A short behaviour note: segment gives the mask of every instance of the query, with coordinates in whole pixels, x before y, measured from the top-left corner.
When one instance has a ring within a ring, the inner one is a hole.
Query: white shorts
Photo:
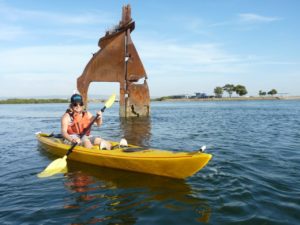
[[[86,140],[90,140],[93,145],[95,140],[96,138],[97,137],[89,136],[84,135],[81,139],[81,144],[79,145],[83,145],[83,142]],[[73,134],[69,135],[72,139],[79,138],[79,135],[77,134]],[[64,143],[67,144],[72,145],[70,144],[74,144],[73,143],[66,139],[64,139]]]

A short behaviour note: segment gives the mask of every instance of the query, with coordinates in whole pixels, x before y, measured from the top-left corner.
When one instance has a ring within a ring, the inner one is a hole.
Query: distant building
[[[208,98],[209,96],[205,93],[195,93],[196,96],[194,97],[199,98]]]
[[[183,99],[188,98],[188,96],[183,94],[181,95],[175,95],[169,96],[170,98],[175,99]]]

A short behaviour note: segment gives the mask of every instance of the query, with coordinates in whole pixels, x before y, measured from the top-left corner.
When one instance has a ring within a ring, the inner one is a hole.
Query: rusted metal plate
[[[101,49],[95,53],[86,66],[81,76],[77,80],[77,89],[82,95],[86,104],[89,85],[92,82],[120,82],[120,117],[134,117],[149,116],[150,112],[150,98],[148,85],[146,80],[147,76],[144,67],[132,40],[130,34],[135,29],[135,23],[131,17],[131,9],[129,5],[123,7],[122,12],[122,19],[119,23],[119,25],[106,32],[105,36],[100,39],[98,44]],[[143,84],[136,84],[141,79],[145,79]]]

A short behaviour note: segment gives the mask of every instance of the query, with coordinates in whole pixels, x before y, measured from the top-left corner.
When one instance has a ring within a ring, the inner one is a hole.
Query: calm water
[[[82,164],[69,162],[68,174],[60,174],[47,179],[40,179],[35,176],[55,158],[41,150],[33,134],[38,131],[51,132],[59,132],[60,118],[65,109],[66,104],[24,105],[0,105],[1,142],[0,157],[0,224],[167,224],[300,224],[300,101],[251,101],[247,102],[197,102],[175,103],[152,103],[152,118],[126,121],[119,120],[117,104],[105,112],[104,125],[100,128],[94,128],[94,133],[113,140],[118,140],[124,136],[133,144],[177,151],[191,151],[197,149],[202,145],[207,145],[207,151],[213,154],[213,158],[206,168],[186,180],[178,180],[105,168],[93,167]],[[94,112],[102,106],[94,104],[90,106],[90,111]]]

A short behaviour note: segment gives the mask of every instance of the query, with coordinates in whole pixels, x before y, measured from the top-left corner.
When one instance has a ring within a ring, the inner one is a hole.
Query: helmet
[[[82,103],[83,101],[82,96],[78,94],[73,94],[71,97],[71,103]]]

